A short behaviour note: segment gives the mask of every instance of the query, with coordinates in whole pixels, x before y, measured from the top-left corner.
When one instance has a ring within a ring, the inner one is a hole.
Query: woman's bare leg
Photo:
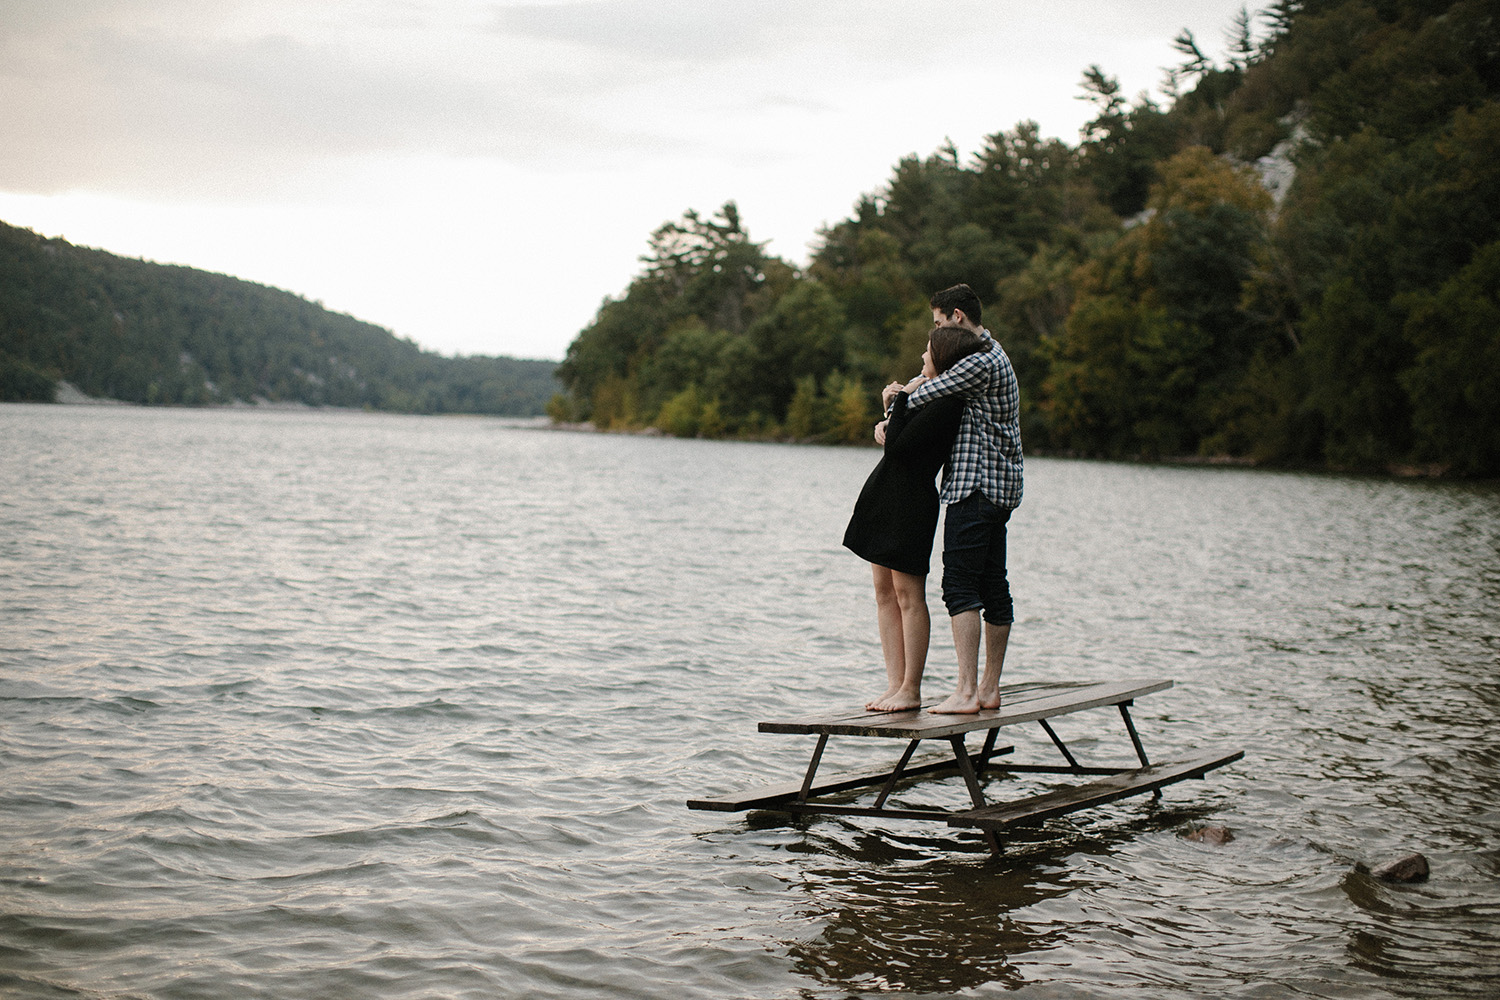
[[[903,643],[902,672],[899,678],[892,677],[888,671],[888,680],[896,681],[883,697],[866,706],[874,710],[887,711],[913,710],[920,707],[921,701],[920,689],[930,640],[930,619],[925,597],[925,578],[888,569],[899,613],[901,638]]]
[[[905,648],[901,610],[893,570],[871,563],[877,613],[877,624],[887,678],[887,689],[879,696],[866,703],[866,709],[872,709],[893,697],[900,688],[906,671]]]

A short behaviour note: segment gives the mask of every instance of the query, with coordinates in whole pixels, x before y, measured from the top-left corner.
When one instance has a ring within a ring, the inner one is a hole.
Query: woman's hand
[[[901,390],[910,393],[914,391],[928,380],[925,375],[918,375],[908,382]]]
[[[883,420],[876,424],[873,432],[874,438],[877,444],[884,446],[886,437],[886,432],[888,420]]]
[[[892,401],[897,394],[902,391],[904,387],[901,383],[892,381],[882,391],[882,407],[886,409],[890,407]]]

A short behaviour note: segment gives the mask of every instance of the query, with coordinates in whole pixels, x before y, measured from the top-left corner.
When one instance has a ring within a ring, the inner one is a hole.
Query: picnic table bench
[[[771,810],[802,814],[852,815],[940,821],[952,827],[980,829],[993,853],[1001,850],[998,834],[1011,825],[1052,817],[1148,792],[1158,796],[1163,786],[1203,775],[1243,757],[1242,750],[1213,749],[1163,763],[1150,762],[1129,711],[1135,698],[1173,687],[1171,680],[1025,683],[1002,687],[1000,708],[969,715],[938,715],[924,709],[883,713],[857,709],[794,719],[760,722],[759,732],[818,736],[803,778],[721,797],[688,800],[689,809],[718,811]],[[1048,720],[1085,710],[1116,707],[1140,766],[1100,766],[1082,764]],[[830,736],[901,738],[908,742],[895,766],[820,775],[819,766]],[[898,784],[913,778],[947,776],[961,774],[972,805],[967,809],[887,805]],[[986,800],[980,778],[987,773],[1048,774],[1094,778],[1015,800],[992,803]],[[1063,758],[1063,763],[1015,763],[1008,759],[1015,748],[996,746],[1003,727],[1038,722]],[[830,800],[830,795],[880,786],[873,803],[859,803],[858,797]],[[945,741],[950,752],[915,756],[923,740]],[[981,749],[971,753],[965,737],[978,731],[985,734]]]

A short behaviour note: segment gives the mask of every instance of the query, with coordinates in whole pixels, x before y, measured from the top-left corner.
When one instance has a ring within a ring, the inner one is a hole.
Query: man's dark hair
[[[933,328],[929,336],[929,351],[934,370],[940,375],[964,357],[989,350],[990,345],[975,332],[965,327],[945,325]]]
[[[930,299],[930,307],[941,310],[945,316],[951,318],[955,310],[962,310],[968,320],[977,326],[981,324],[982,306],[978,297],[967,284],[958,284],[934,293]]]

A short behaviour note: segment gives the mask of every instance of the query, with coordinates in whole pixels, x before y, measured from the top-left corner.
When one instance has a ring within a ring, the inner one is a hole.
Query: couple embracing
[[[940,502],[948,507],[944,525],[942,596],[950,617],[957,662],[957,683],[954,693],[930,711],[943,714],[970,714],[1000,705],[999,682],[1014,611],[1006,571],[1006,529],[1011,512],[1021,502],[1023,462],[1020,436],[1018,383],[1008,357],[981,323],[982,304],[969,286],[960,284],[936,293],[930,299],[934,323],[920,374],[905,385],[893,382],[882,392],[888,415],[874,431],[885,452],[860,493],[842,544],[872,564],[878,627],[887,677],[887,690],[865,706],[874,711],[917,710],[931,629],[924,591]],[[978,664],[981,643],[985,652],[985,670],[980,678]],[[943,469],[941,494],[933,484],[939,468]]]

